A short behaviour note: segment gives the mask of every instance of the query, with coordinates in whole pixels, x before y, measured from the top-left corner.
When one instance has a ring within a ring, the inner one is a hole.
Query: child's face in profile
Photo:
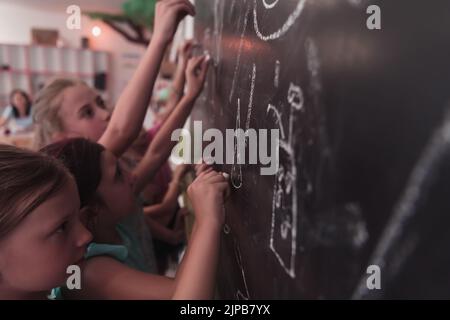
[[[87,86],[82,84],[81,84],[65,89],[61,96],[62,98],[61,108],[59,111],[59,115],[61,119],[64,132],[61,133],[66,137],[84,137],[94,142],[98,141],[106,130],[110,117],[110,112],[107,108],[102,98],[93,90]]]
[[[30,293],[45,292],[55,287],[64,285],[70,275],[66,273],[68,266],[82,263],[87,244],[92,240],[92,236],[85,228],[80,221],[79,212],[80,203],[75,183],[70,180],[64,187],[25,217],[16,228],[0,240],[0,270],[2,286],[16,293]]]
[[[110,151],[106,150],[102,153],[101,163],[102,177],[97,191],[103,201],[107,207],[107,214],[110,219],[114,219],[111,222],[117,223],[119,220],[132,213],[137,209],[136,199],[133,190],[133,180],[131,174],[121,166],[121,164],[113,154]]]

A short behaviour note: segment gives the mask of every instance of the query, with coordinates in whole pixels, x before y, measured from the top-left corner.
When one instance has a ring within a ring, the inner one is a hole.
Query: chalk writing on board
[[[232,2],[231,2],[229,11],[228,18],[231,22],[232,20],[233,14],[236,4],[236,0],[232,0]]]
[[[289,30],[292,27],[303,11],[306,0],[299,0],[297,5],[295,9],[289,16],[283,25],[279,29],[272,33],[268,34],[263,34],[260,29],[258,19],[258,3],[257,5],[258,0],[254,0],[253,14],[254,18],[254,28],[257,35],[261,40],[266,41],[276,40],[286,34]]]
[[[247,9],[245,15],[240,37],[240,41],[237,54],[236,63],[234,71],[233,77],[230,94],[229,97],[229,102],[231,103],[234,93],[237,79],[240,67],[242,51],[244,42],[244,38],[248,23],[248,18],[250,10],[250,6],[248,4]]]
[[[248,108],[246,123],[245,128],[246,132],[250,127],[251,115],[252,115],[253,101],[255,85],[256,77],[256,66],[257,65],[253,64],[253,69],[252,74],[251,85],[249,101]]]
[[[223,22],[222,15],[223,17],[223,12],[224,4],[225,2],[219,0],[215,0],[214,9],[214,35],[213,58],[213,64],[217,67],[221,58],[221,44],[222,40]]]
[[[399,242],[404,235],[406,226],[419,212],[420,205],[429,194],[431,188],[439,175],[438,172],[445,161],[448,161],[448,152],[450,149],[450,109],[447,109],[445,114],[443,123],[433,132],[429,141],[422,152],[411,173],[406,186],[401,196],[398,200],[370,260],[370,264],[379,266],[383,272],[382,282],[383,286],[392,277],[397,273],[401,266],[418,243],[417,239],[412,238],[407,247],[402,249],[406,251],[398,258],[399,249],[394,245]],[[365,276],[360,279],[352,298],[356,299],[366,298],[375,293],[371,293],[365,284]]]
[[[242,288],[244,292],[242,292],[239,288],[236,293],[236,298],[239,300],[248,300],[250,297],[247,284],[244,268],[243,268],[241,252],[239,246],[239,244],[235,240],[234,247],[236,260],[238,264],[241,274],[244,287],[245,288]]]
[[[295,112],[302,109],[304,101],[303,93],[300,87],[291,83],[289,89],[287,97],[290,107],[290,111],[288,121],[289,125],[287,139],[282,121],[282,115],[278,109],[272,105],[268,106],[267,113],[273,113],[274,118],[282,133],[282,138],[280,142],[280,162],[279,169],[275,177],[272,204],[272,216],[270,236],[270,247],[282,267],[290,277],[295,278],[295,266],[297,235],[297,222],[298,218],[297,201],[297,188],[295,182],[297,178],[297,171],[295,161],[295,151],[293,147],[295,144],[295,137],[293,133],[295,116]]]
[[[212,29],[208,28],[204,30],[203,37],[203,46],[206,52],[208,52],[211,47],[211,30]],[[204,104],[206,104],[208,100],[208,95],[206,94],[202,94],[201,97],[201,102]],[[206,81],[205,84],[205,92],[208,92],[208,81]]]
[[[267,0],[263,0],[263,4],[266,9],[271,9],[275,7],[279,1],[280,0],[275,0],[271,2]]]
[[[238,142],[235,136],[234,153],[235,160],[232,166],[231,175],[231,181],[233,186],[238,189],[242,186],[243,182],[242,173],[242,165],[243,161],[241,152],[242,152],[241,148],[238,148]],[[256,66],[257,65],[253,64],[253,68],[252,75],[250,92],[249,101],[245,126],[245,133],[247,133],[250,127],[250,123],[251,119],[253,104],[253,99],[255,87],[256,75]],[[238,103],[236,119],[235,132],[239,129],[241,129],[241,118],[240,112],[241,106],[240,97],[237,101]],[[249,139],[245,138],[245,144],[247,145]]]
[[[281,65],[280,61],[277,60],[275,64],[275,72],[274,83],[274,87],[277,88],[279,87],[279,83],[280,71]]]
[[[235,159],[234,159],[231,171],[231,181],[233,186],[237,189],[241,187],[243,182],[242,178],[241,155],[241,148],[238,148],[238,144],[237,139],[235,136],[234,149],[234,155]],[[237,110],[236,121],[235,132],[237,132],[237,130],[241,128],[240,115],[240,98],[238,98],[237,103]]]
[[[225,223],[223,228],[223,232],[226,234],[229,234],[231,231],[231,229],[228,224]]]

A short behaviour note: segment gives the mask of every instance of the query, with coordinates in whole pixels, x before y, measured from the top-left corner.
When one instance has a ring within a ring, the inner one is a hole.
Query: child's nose
[[[78,231],[77,244],[76,242],[77,247],[82,247],[86,245],[92,241],[93,239],[93,237],[90,231],[80,222],[78,222]]]
[[[109,122],[109,121],[111,117],[111,112],[110,112],[107,110],[102,110],[102,114],[101,116],[104,121]]]

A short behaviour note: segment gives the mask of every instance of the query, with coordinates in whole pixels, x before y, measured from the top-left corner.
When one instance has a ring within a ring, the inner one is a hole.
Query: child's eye
[[[106,106],[104,101],[99,95],[96,99],[96,103],[100,108],[105,109],[106,109]]]
[[[81,117],[84,118],[92,118],[94,114],[94,112],[92,108],[88,107],[89,108],[84,108],[81,112]]]
[[[67,221],[63,223],[62,223],[56,231],[56,233],[61,234],[66,232],[67,231],[67,227],[68,223]]]

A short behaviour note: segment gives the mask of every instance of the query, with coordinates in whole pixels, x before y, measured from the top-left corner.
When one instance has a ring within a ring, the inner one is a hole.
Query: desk
[[[3,144],[13,145],[22,148],[29,149],[33,149],[34,136],[34,132],[19,133],[7,135],[4,135],[2,131],[0,134],[0,143]]]

